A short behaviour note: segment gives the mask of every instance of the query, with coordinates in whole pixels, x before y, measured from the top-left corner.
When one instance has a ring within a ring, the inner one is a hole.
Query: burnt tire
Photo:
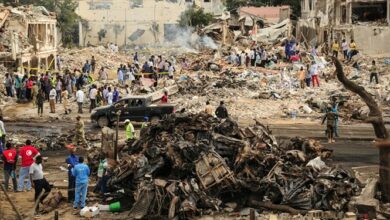
[[[100,128],[107,127],[109,125],[109,121],[107,117],[101,116],[103,117],[100,117],[98,118],[97,123]]]

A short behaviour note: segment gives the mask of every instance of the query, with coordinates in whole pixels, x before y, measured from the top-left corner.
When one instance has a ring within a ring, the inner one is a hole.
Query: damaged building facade
[[[348,42],[352,39],[357,43],[359,50],[368,55],[384,55],[390,53],[390,47],[387,43],[390,36],[390,1],[388,0],[301,0],[301,18],[298,22],[297,27],[297,38],[302,41],[305,40],[311,45],[326,43],[330,44],[334,40],[340,41],[345,38]]]
[[[85,22],[80,22],[79,34],[80,36],[80,46],[95,45],[104,45],[108,43],[113,43],[119,46],[128,45],[135,45],[156,44],[165,42],[170,40],[171,33],[176,31],[180,16],[186,9],[195,5],[204,9],[205,12],[211,13],[217,15],[222,14],[225,8],[222,0],[164,0],[160,1],[150,0],[80,0],[76,11]]]
[[[33,71],[55,69],[56,65],[57,43],[57,23],[55,14],[48,12],[44,7],[22,6],[17,8],[5,7],[0,7],[0,63],[7,67],[24,67],[19,70],[22,72],[31,70]]]

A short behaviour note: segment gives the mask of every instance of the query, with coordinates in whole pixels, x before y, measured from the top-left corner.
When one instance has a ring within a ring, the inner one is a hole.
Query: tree
[[[52,11],[57,13],[57,25],[60,29],[62,36],[62,40],[63,44],[67,46],[71,46],[75,43],[78,43],[78,25],[79,17],[75,11],[78,5],[77,1],[73,0],[19,0],[19,2],[15,2],[15,0],[0,0],[0,3],[3,3],[7,5],[29,5],[31,4],[37,6],[44,6],[47,10]]]
[[[390,149],[389,134],[386,129],[382,116],[382,112],[377,103],[371,95],[366,91],[364,87],[358,85],[346,78],[341,64],[339,60],[335,58],[333,58],[334,63],[336,68],[336,72],[338,80],[343,84],[345,88],[356,94],[358,94],[361,98],[366,104],[370,110],[368,119],[365,121],[372,124],[378,143],[376,144],[379,149],[380,171],[379,169],[380,177],[380,184],[382,192],[382,198],[383,202],[390,202]]]
[[[205,13],[203,9],[204,8],[196,8],[192,7],[183,12],[180,17],[179,24],[181,27],[185,27],[189,26],[193,27],[206,26],[212,21],[213,17],[213,15],[209,13]]]

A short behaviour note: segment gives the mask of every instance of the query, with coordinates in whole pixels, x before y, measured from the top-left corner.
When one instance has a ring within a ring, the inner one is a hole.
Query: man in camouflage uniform
[[[85,137],[84,124],[84,123],[80,116],[77,116],[76,118],[77,122],[75,127],[76,133],[74,138],[74,142],[75,144],[79,144],[81,141],[81,144],[86,145],[87,145]]]

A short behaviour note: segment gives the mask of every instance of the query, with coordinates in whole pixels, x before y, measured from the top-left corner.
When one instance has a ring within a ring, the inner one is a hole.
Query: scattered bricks
[[[312,210],[307,213],[307,217],[310,217],[314,219],[320,219],[324,216],[324,212],[321,210]]]
[[[345,220],[356,220],[357,218],[356,214],[352,212],[346,212],[345,215],[346,216],[342,219]]]

